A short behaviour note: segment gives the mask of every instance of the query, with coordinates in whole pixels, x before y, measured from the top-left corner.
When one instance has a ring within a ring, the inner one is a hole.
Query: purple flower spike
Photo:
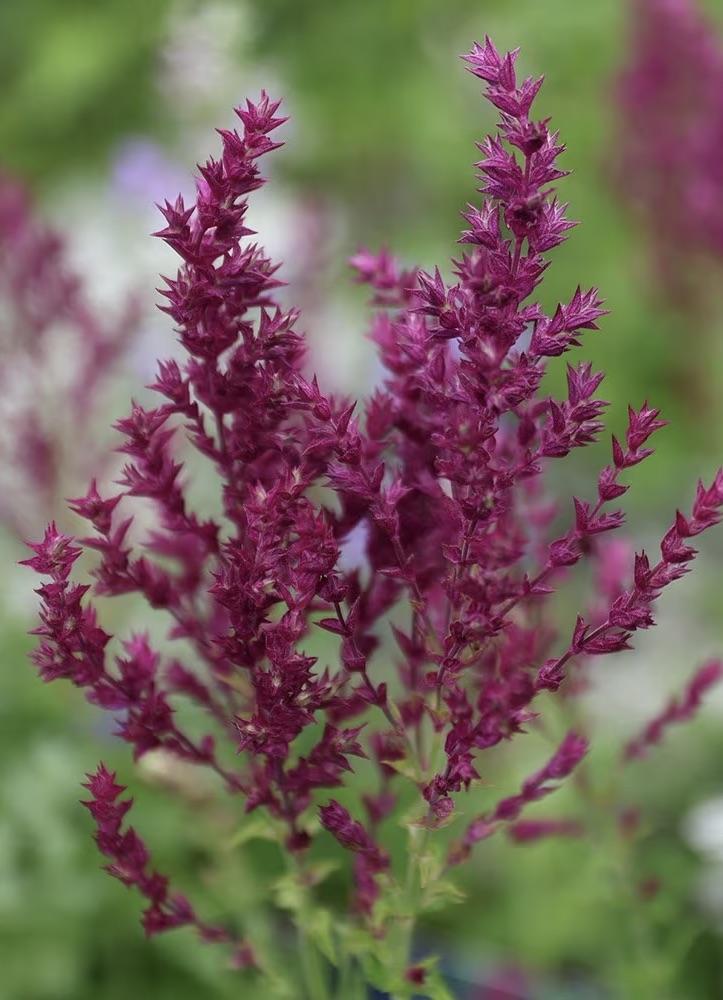
[[[284,120],[268,95],[237,110],[241,131],[221,130],[221,154],[201,165],[194,200],[166,200],[159,234],[181,259],[161,294],[186,356],[159,363],[156,407],[135,403],[117,425],[125,464],[114,488],[91,487],[70,505],[90,533],[78,543],[51,525],[26,564],[44,577],[35,662],[44,680],[67,678],[114,718],[135,759],[154,752],[208,769],[239,815],[263,809],[270,833],[297,866],[294,898],[313,911],[315,870],[303,855],[335,841],[348,852],[354,887],[350,920],[361,920],[374,944],[434,892],[436,853],[421,846],[454,820],[458,800],[486,771],[486,751],[525,734],[557,690],[578,691],[595,657],[628,649],[635,632],[653,626],[657,596],[687,571],[696,553],[690,540],[721,520],[723,471],[697,490],[690,514],[677,513],[654,562],[618,540],[627,473],[652,454],[650,440],[665,424],[649,403],[629,410],[626,434],[612,440],[612,458],[581,495],[554,502],[555,462],[598,439],[603,429],[602,374],[583,361],[567,365],[567,387],[559,400],[540,390],[551,360],[575,349],[606,313],[596,289],[571,288],[569,299],[546,312],[537,294],[553,250],[573,227],[553,187],[565,174],[559,137],[532,110],[542,80],[520,76],[517,51],[500,55],[488,38],[465,58],[500,116],[498,132],[479,143],[480,203],[465,211],[464,251],[450,273],[402,267],[388,251],[360,250],[351,263],[376,305],[370,332],[384,366],[383,382],[366,402],[333,397],[302,367],[304,347],[296,310],[280,305],[278,271],[247,225],[248,197],[264,183],[258,159],[280,145],[271,136]],[[129,805],[113,775],[101,767],[88,781],[98,843],[114,876],[137,887],[149,903],[143,920],[148,933],[193,923],[205,940],[231,941],[230,933],[201,923],[184,898],[169,895],[165,879],[151,871],[146,845],[123,822]],[[473,819],[447,856],[450,866],[465,859],[475,845],[502,829],[517,843],[585,833],[582,820],[527,816],[527,810],[573,776],[582,783],[588,736],[571,731],[543,767]],[[569,638],[559,641],[551,601],[561,579],[585,559],[593,560],[599,592],[584,600]],[[137,594],[167,626],[164,644],[145,619],[113,645],[95,605],[124,594]],[[719,676],[710,666],[642,737],[641,749],[657,741],[665,725],[692,717],[704,689]],[[403,808],[410,837],[409,876],[402,891],[385,829]],[[390,988],[407,990],[437,973],[400,955]],[[193,509],[197,476],[218,493],[210,515]],[[94,556],[94,588],[74,580],[80,552]],[[251,945],[235,944],[234,965],[255,965]],[[188,730],[182,702],[192,703],[198,730]],[[551,527],[559,508],[565,514],[557,538]]]

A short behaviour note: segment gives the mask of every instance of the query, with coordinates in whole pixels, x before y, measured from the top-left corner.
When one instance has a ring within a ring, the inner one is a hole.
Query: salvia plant
[[[78,543],[51,524],[26,564],[44,577],[35,661],[43,680],[68,679],[115,719],[136,760],[153,751],[210,770],[235,805],[241,826],[238,845],[257,835],[275,840],[290,870],[274,887],[274,902],[294,919],[278,923],[286,961],[276,962],[255,938],[255,929],[202,913],[155,868],[146,842],[129,822],[130,797],[103,763],[86,778],[86,802],[108,873],[144,896],[143,926],[149,935],[190,924],[205,941],[217,942],[271,994],[298,997],[365,996],[370,985],[396,996],[450,996],[437,968],[414,944],[417,920],[458,895],[458,870],[481,842],[502,833],[519,842],[585,833],[587,816],[528,815],[528,809],[581,772],[589,742],[580,727],[569,730],[533,772],[506,798],[483,789],[463,798],[486,772],[485,752],[525,733],[571,703],[591,659],[628,650],[634,633],[653,625],[656,598],[687,571],[695,553],[690,540],[720,520],[723,471],[697,489],[690,513],[676,513],[654,559],[642,552],[623,562],[600,538],[622,526],[626,472],[651,454],[650,438],[664,423],[648,402],[628,412],[627,429],[586,497],[574,497],[559,515],[568,524],[557,538],[546,469],[599,437],[606,403],[596,395],[603,377],[584,362],[568,366],[566,398],[553,399],[540,389],[549,361],[576,347],[604,313],[597,291],[578,289],[549,315],[534,298],[552,251],[574,226],[554,192],[564,146],[531,109],[543,80],[517,78],[515,52],[500,55],[488,38],[464,58],[500,115],[499,132],[479,143],[482,203],[467,209],[453,278],[401,268],[388,253],[359,252],[352,263],[377,306],[371,330],[385,370],[384,382],[361,407],[329,395],[304,374],[297,312],[279,305],[277,269],[247,227],[247,196],[264,183],[257,161],[280,145],[270,137],[284,120],[268,95],[237,109],[241,131],[221,130],[222,155],[200,166],[195,202],[166,202],[161,237],[182,259],[177,275],[165,281],[163,310],[173,319],[186,360],[162,362],[153,387],[161,402],[153,409],[136,403],[117,426],[127,460],[116,490],[101,493],[96,483],[70,505],[92,532]],[[119,643],[102,627],[88,584],[75,581],[73,568],[82,553],[95,558],[94,593],[99,598],[138,594],[170,625],[166,640],[152,639],[142,626]],[[627,762],[645,755],[671,725],[691,718],[722,667],[714,660],[700,667],[686,690],[621,751]],[[552,597],[566,573],[586,556],[597,560],[600,592],[560,639]],[[215,470],[221,514],[207,517],[192,510],[187,496],[200,464],[183,463],[182,438]],[[323,884],[335,860],[349,859],[349,906],[338,906]],[[302,941],[299,977],[293,970],[293,923]],[[352,566],[348,548],[364,549]]]

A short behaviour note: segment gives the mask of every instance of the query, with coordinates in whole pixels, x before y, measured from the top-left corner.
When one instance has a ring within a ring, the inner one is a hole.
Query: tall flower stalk
[[[453,278],[401,268],[389,254],[360,251],[353,262],[359,280],[369,285],[377,308],[371,330],[387,374],[363,407],[328,395],[302,371],[303,345],[296,312],[277,303],[278,271],[246,226],[247,197],[264,183],[257,161],[280,145],[271,137],[284,120],[268,95],[237,109],[242,131],[221,130],[222,155],[201,165],[195,203],[166,202],[161,236],[182,259],[176,277],[165,279],[164,302],[186,354],[185,362],[163,361],[153,388],[162,400],[154,409],[137,403],[118,426],[127,462],[116,490],[103,496],[95,483],[71,505],[93,532],[79,543],[50,526],[26,563],[44,577],[35,662],[44,680],[68,679],[118,720],[118,733],[138,758],[158,750],[212,771],[242,815],[259,812],[263,834],[277,841],[290,866],[275,899],[294,916],[303,941],[302,985],[278,986],[278,970],[247,927],[203,917],[152,868],[148,847],[126,820],[130,802],[102,763],[85,785],[107,871],[145,896],[144,925],[148,934],[192,924],[204,939],[228,944],[236,961],[295,997],[362,996],[367,982],[398,997],[449,995],[433,962],[416,955],[415,928],[420,916],[456,897],[456,870],[482,840],[501,832],[518,841],[578,833],[581,821],[526,813],[576,772],[588,751],[587,735],[571,730],[521,786],[460,823],[457,802],[485,771],[485,753],[537,726],[546,693],[559,696],[592,658],[627,650],[636,631],[652,626],[658,594],[684,574],[696,553],[689,541],[721,518],[723,472],[697,490],[691,514],[677,513],[655,560],[640,552],[630,567],[631,578],[607,583],[591,612],[581,609],[570,637],[557,638],[551,598],[561,578],[584,557],[601,553],[600,536],[621,528],[625,473],[651,454],[649,439],[664,423],[648,402],[629,410],[627,430],[586,498],[571,498],[567,528],[555,538],[544,472],[561,458],[599,438],[606,403],[596,395],[603,377],[584,362],[567,366],[567,397],[554,400],[539,389],[550,359],[576,348],[605,312],[596,289],[578,290],[548,315],[534,297],[554,249],[573,227],[554,192],[564,146],[531,109],[543,80],[518,79],[515,51],[502,56],[488,39],[464,57],[500,115],[499,132],[479,143],[482,204],[469,206]],[[167,642],[155,643],[141,629],[118,645],[100,625],[96,598],[140,594],[168,623]],[[182,437],[215,469],[222,515],[210,518],[192,510],[180,447]],[[317,887],[330,869],[319,853],[349,858],[350,896],[347,916],[332,915]],[[81,552],[96,553],[94,596],[72,576]],[[341,550],[353,531],[365,538],[364,566],[346,569]],[[156,518],[151,529],[133,522],[133,506],[150,502]],[[680,722],[696,708],[700,685],[667,720]],[[408,830],[408,850],[395,847],[394,820]],[[329,639],[320,655],[309,653],[323,631]]]

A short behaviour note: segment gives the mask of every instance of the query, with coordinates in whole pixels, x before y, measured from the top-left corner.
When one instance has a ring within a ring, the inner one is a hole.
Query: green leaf
[[[423,896],[423,908],[426,910],[442,908],[450,904],[459,903],[465,900],[466,896],[463,890],[452,881],[448,879],[433,881],[425,890]]]
[[[336,964],[337,960],[336,951],[333,938],[333,923],[331,911],[322,907],[316,907],[305,916],[306,922],[306,932],[320,951],[332,964]]]
[[[360,957],[366,953],[374,953],[378,946],[378,942],[374,937],[370,931],[363,927],[350,924],[344,924],[337,930],[342,941],[344,951],[356,957]]]
[[[431,956],[415,964],[425,970],[426,974],[424,983],[422,987],[410,987],[406,981],[400,995],[417,996],[421,995],[431,1000],[455,1000],[454,996],[450,991],[444,981],[438,966],[438,956]]]
[[[229,848],[239,847],[252,840],[265,840],[278,842],[280,838],[278,829],[271,817],[259,812],[244,824],[229,840]]]
[[[424,985],[424,995],[431,1000],[455,1000],[454,996],[443,981],[441,974],[437,968],[430,969]]]
[[[385,760],[381,762],[417,785],[423,782],[424,777],[415,763],[405,758],[401,760]]]
[[[306,901],[306,890],[300,883],[296,873],[290,873],[280,877],[274,884],[272,890],[278,906],[293,913],[298,913],[304,908]]]
[[[331,874],[340,868],[340,862],[335,860],[321,860],[310,864],[305,867],[303,875],[304,883],[308,886],[314,886],[318,885],[322,882]]]
[[[431,883],[439,879],[444,869],[444,862],[438,851],[428,851],[420,856],[418,860],[420,884],[422,889],[426,889]]]

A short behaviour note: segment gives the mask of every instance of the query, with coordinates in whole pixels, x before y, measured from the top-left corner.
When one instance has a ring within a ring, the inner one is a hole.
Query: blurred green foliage
[[[105,0],[102,4],[82,0],[32,0],[17,2],[0,3],[0,85],[3,97],[0,107],[0,165],[26,179],[50,185],[71,168],[86,170],[100,159],[114,140],[125,132],[159,127],[158,107],[149,99],[159,39],[170,4],[169,0]]]
[[[30,643],[17,626],[4,620],[0,634],[0,734],[0,964],[2,971],[2,1000],[123,1000],[133,995],[178,1000],[206,995],[230,999],[237,985],[218,957],[185,934],[155,942],[146,942],[138,925],[139,901],[100,871],[102,860],[91,840],[91,825],[78,803],[83,775],[101,755],[129,775],[128,761],[75,691],[41,686],[26,661]],[[188,829],[188,815],[182,817],[173,797],[156,793],[142,796],[140,827],[153,830],[165,862],[184,873],[199,867],[193,837],[177,837],[179,826]]]

